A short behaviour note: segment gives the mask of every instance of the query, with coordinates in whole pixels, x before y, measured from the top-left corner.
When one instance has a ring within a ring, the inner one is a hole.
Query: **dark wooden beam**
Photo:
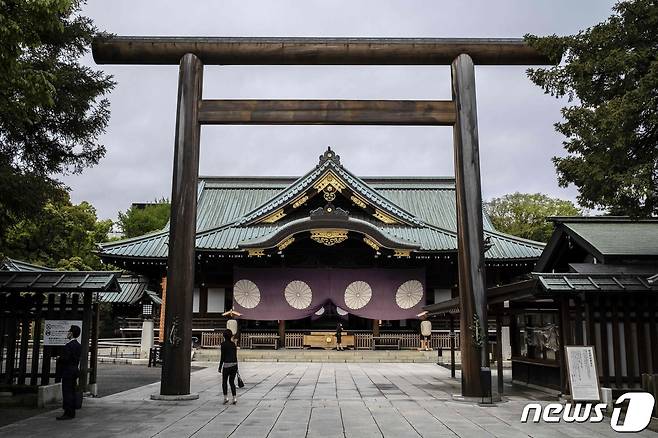
[[[477,65],[546,65],[555,63],[529,46],[521,38],[466,38],[462,39],[442,38],[250,38],[191,37],[120,36],[95,39],[92,44],[93,59],[99,64],[164,64],[177,65],[184,54],[193,52],[205,65],[450,65],[459,54],[468,54]]]
[[[452,126],[455,121],[455,104],[451,101],[399,101],[377,100],[202,100],[199,117],[200,124],[283,125],[328,124],[337,125],[419,125]]]
[[[202,94],[203,63],[193,54],[185,54],[180,61],[180,66],[174,154],[167,280],[167,299],[165,315],[164,361],[162,370],[161,395],[168,396],[186,395],[190,393],[190,368],[192,325],[192,309],[195,266],[195,248],[197,196],[200,144],[200,125],[198,121],[198,109]]]
[[[453,131],[456,189],[458,254],[458,281],[460,305],[460,343],[462,366],[462,395],[468,397],[481,397],[488,393],[491,387],[490,372],[487,350],[487,331],[488,325],[484,254],[482,204],[479,158],[479,152],[474,63],[468,55],[462,54],[455,59],[451,67],[453,98],[456,104],[457,118]],[[476,341],[477,337],[485,338],[480,346]],[[477,321],[480,327],[479,333],[475,330]]]

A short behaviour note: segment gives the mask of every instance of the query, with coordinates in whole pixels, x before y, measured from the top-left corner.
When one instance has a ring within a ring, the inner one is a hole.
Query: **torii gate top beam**
[[[95,40],[92,45],[93,58],[97,64],[163,64],[178,65],[183,55],[193,53],[206,65],[450,65],[459,54],[468,54],[476,65],[546,65],[552,63],[550,59],[537,51],[519,38],[494,38],[490,39],[472,38],[459,39],[447,38],[268,38],[179,37],[130,36],[114,36]]]

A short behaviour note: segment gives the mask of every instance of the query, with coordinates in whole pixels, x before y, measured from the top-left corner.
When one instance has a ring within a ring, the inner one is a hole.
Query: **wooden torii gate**
[[[201,125],[243,124],[286,125],[322,124],[347,125],[420,125],[453,126],[457,211],[459,293],[461,312],[462,396],[483,397],[490,393],[491,385],[487,351],[487,321],[482,208],[474,65],[546,65],[549,60],[519,39],[363,38],[219,38],[197,37],[110,37],[95,40],[92,47],[95,61],[99,64],[180,64],[179,76],[167,280],[168,289],[165,316],[164,366],[162,371],[161,396],[174,398],[190,394],[190,356],[192,328],[192,296],[195,266],[195,243],[200,134]],[[452,101],[425,100],[409,101],[361,100],[210,100],[202,98],[203,65],[451,65]]]

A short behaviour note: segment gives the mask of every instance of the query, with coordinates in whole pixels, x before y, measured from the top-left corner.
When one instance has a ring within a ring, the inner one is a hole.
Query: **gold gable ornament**
[[[282,251],[290,245],[295,241],[295,238],[294,237],[290,237],[279,244],[277,248],[278,248],[279,251]]]
[[[262,222],[269,223],[273,223],[284,217],[286,215],[282,208],[278,210],[262,219]]]
[[[297,208],[301,206],[308,201],[309,197],[308,195],[304,195],[302,196],[293,202],[292,206],[293,208]]]
[[[318,192],[324,191],[327,186],[332,186],[332,191],[342,192],[347,186],[345,184],[340,178],[336,176],[333,172],[329,171],[313,186]]]
[[[261,257],[265,255],[264,253],[264,249],[248,249],[248,257]]]
[[[311,239],[326,246],[332,246],[340,243],[348,239],[348,230],[311,230]]]
[[[389,215],[385,213],[380,210],[376,210],[373,216],[386,224],[395,224],[399,223],[398,221]]]
[[[350,198],[351,201],[356,205],[364,209],[368,206],[367,205],[366,202],[359,197],[355,195],[352,195]]]
[[[380,246],[372,239],[366,236],[363,239],[364,242],[371,247],[376,251],[380,250]]]
[[[394,257],[399,258],[409,258],[410,256],[411,250],[395,249],[394,252]]]

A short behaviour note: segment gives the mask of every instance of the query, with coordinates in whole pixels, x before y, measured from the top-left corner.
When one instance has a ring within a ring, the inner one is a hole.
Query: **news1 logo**
[[[520,420],[523,424],[529,422],[538,423],[542,420],[547,423],[558,423],[562,421],[569,423],[582,423],[586,422],[595,423],[602,422],[607,405],[603,403],[584,403],[566,404],[552,403],[543,407],[538,403],[529,403],[524,408]],[[639,432],[643,430],[649,425],[655,401],[651,394],[644,392],[630,392],[622,394],[615,402],[611,418],[611,428],[618,432]],[[620,405],[627,401],[628,405],[625,416],[621,420],[622,409]]]

